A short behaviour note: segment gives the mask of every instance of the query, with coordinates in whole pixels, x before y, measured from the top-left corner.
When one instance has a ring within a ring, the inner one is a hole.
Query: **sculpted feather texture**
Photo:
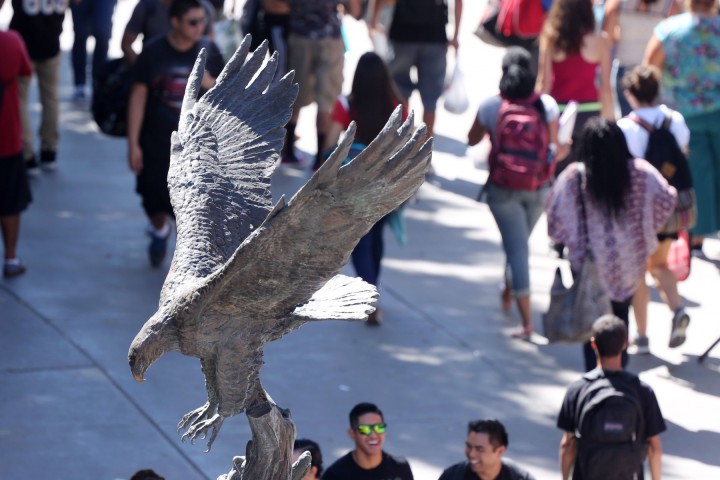
[[[130,346],[129,361],[134,378],[141,381],[150,365],[166,352],[175,351],[200,358],[209,402],[183,417],[178,429],[186,429],[182,439],[208,438],[209,449],[225,419],[268,401],[259,379],[264,345],[311,321],[330,319],[363,321],[374,310],[377,289],[361,280],[338,275],[357,242],[376,222],[410,197],[421,185],[430,163],[432,144],[423,125],[414,132],[412,113],[403,125],[399,106],[377,138],[348,165],[341,167],[353,140],[355,128],[352,124],[331,156],[287,204],[283,198],[272,207],[269,179],[279,159],[285,128],[298,90],[292,72],[274,83],[277,53],[266,62],[267,42],[250,54],[247,36],[218,78],[215,86],[198,99],[205,54],[201,51],[186,90],[178,131],[173,134],[168,184],[177,222],[177,241],[173,261],[161,293],[158,311],[146,322]]]

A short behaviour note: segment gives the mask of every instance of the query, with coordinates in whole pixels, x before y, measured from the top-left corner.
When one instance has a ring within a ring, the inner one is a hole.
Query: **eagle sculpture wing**
[[[341,167],[353,140],[354,124],[350,127],[334,152],[305,186],[301,188],[287,205],[281,200],[261,227],[248,237],[221,273],[222,279],[214,296],[215,301],[207,307],[207,315],[227,313],[227,308],[233,306],[243,311],[243,317],[281,318],[293,312],[298,319],[338,318],[332,308],[322,308],[320,303],[324,301],[337,305],[335,296],[326,296],[321,289],[347,262],[354,247],[374,224],[414,194],[423,182],[431,157],[432,142],[425,139],[426,131],[424,124],[413,133],[413,114],[402,124],[402,107],[398,107],[376,139],[347,165]],[[332,282],[332,288],[345,286],[343,282]]]
[[[249,52],[250,40],[247,36],[218,78],[215,86],[197,101],[204,68],[205,52],[200,53],[186,90],[178,130],[172,139],[170,171],[168,177],[170,195],[177,222],[177,241],[173,261],[161,294],[161,304],[169,298],[178,286],[192,284],[207,277],[230,258],[242,241],[261,224],[271,209],[270,177],[278,160],[284,137],[284,126],[290,118],[292,104],[299,90],[290,73],[276,83],[272,83],[277,64],[277,54],[273,55],[262,69],[268,48],[266,41],[245,60]]]

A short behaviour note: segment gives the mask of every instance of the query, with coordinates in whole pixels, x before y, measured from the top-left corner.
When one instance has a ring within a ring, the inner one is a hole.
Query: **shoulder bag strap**
[[[581,224],[582,234],[588,255],[592,258],[592,252],[589,240],[586,211],[583,193],[583,179],[585,176],[585,164],[581,162],[577,162],[578,178],[578,197],[580,205],[581,215]]]

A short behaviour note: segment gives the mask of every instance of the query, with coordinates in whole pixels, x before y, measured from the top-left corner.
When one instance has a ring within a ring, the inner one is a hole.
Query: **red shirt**
[[[574,100],[581,103],[586,102],[597,102],[599,99],[599,93],[596,84],[596,74],[598,63],[586,62],[579,53],[568,55],[564,60],[557,62],[553,61],[552,65],[553,79],[550,95],[559,103],[566,103],[571,100]]]
[[[336,101],[331,116],[331,120],[341,125],[343,129],[347,129],[353,119],[351,117],[349,103],[347,97],[341,95]],[[406,108],[404,108],[402,114],[402,120],[405,121],[408,116],[408,112]],[[393,106],[393,108],[400,104],[396,102]]]
[[[31,62],[23,40],[17,32],[11,31],[0,31],[0,49],[3,58],[0,62],[0,81],[3,85],[3,93],[0,99],[0,157],[14,156],[22,151],[22,129],[21,125],[18,77],[29,77],[32,72]]]

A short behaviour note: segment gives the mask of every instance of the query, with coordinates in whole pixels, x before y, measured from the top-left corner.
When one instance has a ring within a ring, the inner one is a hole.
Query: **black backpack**
[[[657,126],[650,125],[633,112],[627,117],[645,129],[650,134],[644,158],[655,167],[671,185],[679,191],[688,189],[693,187],[692,179],[687,158],[683,152],[669,128],[672,119],[671,112],[667,112],[664,120],[661,125]]]
[[[127,107],[132,81],[132,68],[122,57],[105,63],[99,73],[95,76],[91,107],[92,117],[102,132],[109,135],[123,137],[127,135]]]
[[[608,378],[600,368],[584,374],[587,384],[582,388],[578,398],[578,404],[575,435],[578,442],[576,468],[579,468],[584,480],[603,480],[611,478],[618,480],[634,480],[643,478],[644,436],[644,422],[643,413],[639,398],[640,383],[638,377],[623,371],[615,373]]]

